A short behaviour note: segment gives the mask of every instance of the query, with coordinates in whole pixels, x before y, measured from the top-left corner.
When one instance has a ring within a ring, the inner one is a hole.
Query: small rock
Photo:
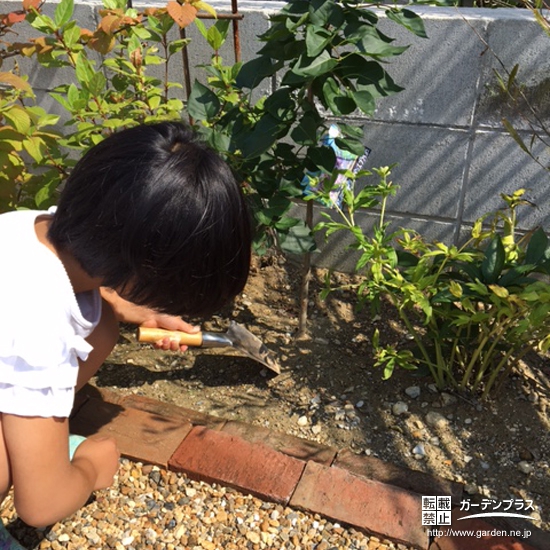
[[[365,401],[362,400],[358,401],[355,405],[355,407],[360,408],[362,408],[364,406],[364,402]]]
[[[524,460],[520,461],[517,465],[518,470],[524,474],[527,475],[531,474],[534,470],[534,468],[532,464]]]
[[[443,406],[445,407],[456,403],[457,402],[457,398],[449,393],[443,392],[441,394],[441,401]]]
[[[298,420],[298,425],[302,427],[304,427],[308,425],[309,423],[309,421],[307,417],[305,416],[300,416]]]
[[[426,456],[425,446],[421,443],[414,447],[412,451],[415,456],[415,457],[419,457],[422,458]]]
[[[257,533],[252,531],[248,531],[246,534],[246,538],[251,542],[254,544],[259,544],[261,540],[260,535]]]
[[[408,406],[405,402],[399,401],[392,405],[392,413],[396,416],[400,416],[406,414],[408,411]]]
[[[448,424],[448,420],[444,416],[439,413],[433,411],[429,411],[426,415],[425,419],[427,424],[433,427],[440,428],[446,427]]]
[[[410,397],[413,399],[415,399],[419,397],[421,393],[420,387],[418,386],[410,386],[405,389],[405,393]]]

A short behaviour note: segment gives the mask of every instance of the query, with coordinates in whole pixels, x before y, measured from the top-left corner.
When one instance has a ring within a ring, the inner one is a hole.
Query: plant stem
[[[487,351],[480,367],[476,376],[473,387],[474,390],[478,388],[482,380],[484,374],[489,366],[491,359],[494,354],[494,350],[500,341],[501,341],[506,329],[509,322],[501,325],[494,335],[492,344]]]
[[[300,294],[299,321],[297,337],[304,337],[307,333],[308,308],[309,294],[309,285],[311,278],[311,252],[305,252],[303,261]],[[312,201],[308,201],[306,205],[306,225],[311,230],[313,226],[313,206]]]
[[[433,378],[436,383],[437,387],[442,387],[442,380],[438,371],[437,365],[433,363],[428,352],[425,347],[420,336],[413,326],[410,320],[407,315],[402,309],[398,308],[399,313],[400,317],[403,321],[410,333],[413,337],[417,345],[423,356]],[[395,302],[393,306],[396,306]]]
[[[482,394],[482,399],[485,399],[488,395],[492,387],[498,376],[501,369],[504,365],[512,356],[515,350],[512,346],[498,364],[496,368],[493,371]],[[518,362],[523,355],[529,350],[527,349],[518,357],[517,357],[515,361],[510,363],[503,374],[503,381],[511,370],[514,364]]]

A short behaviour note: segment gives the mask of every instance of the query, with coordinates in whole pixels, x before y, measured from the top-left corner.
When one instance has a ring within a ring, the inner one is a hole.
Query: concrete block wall
[[[389,218],[398,225],[419,230],[429,238],[458,243],[478,216],[502,206],[499,193],[510,193],[521,187],[529,189],[528,198],[537,206],[523,210],[520,219],[524,230],[541,224],[550,230],[550,174],[531,160],[505,131],[501,123],[502,116],[506,116],[527,142],[531,138],[522,112],[509,112],[504,107],[498,92],[494,75],[495,69],[502,73],[501,61],[509,69],[519,63],[518,80],[525,83],[525,90],[550,128],[550,40],[527,10],[419,7],[414,9],[424,20],[429,39],[418,38],[386,19],[381,20],[382,31],[396,39],[396,44],[410,44],[409,49],[388,64],[387,69],[395,81],[406,89],[402,93],[380,100],[373,118],[349,117],[347,122],[364,125],[366,145],[372,149],[367,167],[396,164],[391,178],[400,189],[389,205]],[[284,6],[284,2],[273,1],[239,0],[239,11],[244,17],[239,26],[243,61],[251,59],[262,45],[256,38],[269,26],[267,16]],[[58,107],[45,92],[68,78],[62,71],[54,72],[27,64],[23,67],[44,106],[52,112],[59,112]],[[344,236],[339,234],[328,243],[316,257],[316,263],[339,269],[352,268]],[[194,77],[201,78],[200,64],[208,63],[210,54],[198,32],[192,27],[186,30],[192,42],[188,50]],[[79,2],[75,13],[81,26],[96,27],[99,1]],[[230,12],[231,0],[212,0],[211,4],[221,13]],[[20,7],[19,0],[2,0],[0,4],[0,13]],[[181,62],[177,59],[172,69],[172,80],[181,79]],[[366,211],[359,219],[367,231],[374,217]],[[550,164],[550,150],[541,146],[538,151],[543,162]],[[134,2],[134,6],[163,5],[163,1],[150,0],[144,3]],[[230,44],[222,51],[223,58],[231,61],[233,54]],[[55,8],[56,2],[46,0],[45,11],[51,13]],[[265,93],[271,93],[276,81],[265,83]],[[303,210],[303,205],[296,205],[296,212]]]

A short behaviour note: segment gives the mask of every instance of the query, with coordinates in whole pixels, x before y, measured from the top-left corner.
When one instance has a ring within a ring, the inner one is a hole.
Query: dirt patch
[[[125,393],[135,393],[214,415],[260,425],[338,448],[347,448],[397,464],[463,483],[473,502],[522,500],[533,504],[530,512],[537,526],[550,531],[550,364],[548,359],[534,354],[522,365],[523,374],[510,377],[498,395],[483,403],[476,395],[437,391],[429,378],[421,378],[408,371],[396,372],[389,381],[383,381],[379,370],[374,369],[370,339],[376,327],[387,340],[407,342],[407,334],[389,307],[374,319],[367,310],[355,312],[355,299],[351,292],[333,292],[325,302],[318,298],[325,272],[316,271],[311,290],[309,338],[301,340],[293,338],[297,328],[299,273],[294,265],[282,258],[272,257],[256,261],[247,288],[231,307],[202,325],[205,330],[224,331],[231,319],[244,324],[281,357],[282,374],[278,377],[250,359],[237,356],[230,350],[218,351],[196,350],[183,354],[160,352],[149,346],[136,344],[133,332],[127,330],[107,362],[92,382]],[[348,276],[337,274],[344,281]]]

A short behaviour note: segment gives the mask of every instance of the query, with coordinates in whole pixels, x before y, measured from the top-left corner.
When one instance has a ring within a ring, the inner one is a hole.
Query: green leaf
[[[334,5],[333,0],[311,0],[309,3],[309,10],[310,22],[314,25],[320,26],[321,27],[326,25],[331,22],[332,9]]]
[[[385,12],[388,18],[401,25],[416,35],[423,38],[427,38],[427,36],[423,21],[417,14],[410,10],[406,9],[391,8]]]
[[[23,142],[23,146],[27,153],[38,163],[42,161],[44,157],[46,149],[46,145],[43,140],[39,137],[31,137]]]
[[[526,146],[522,139],[517,132],[510,122],[506,118],[502,118],[502,123],[507,131],[516,142],[523,151],[529,155],[532,156],[530,149]]]
[[[312,58],[302,55],[296,64],[292,67],[291,71],[298,76],[311,77],[318,77],[331,71],[338,65],[338,61],[330,56],[329,52],[323,51],[321,54],[314,58]]]
[[[89,81],[86,86],[87,88],[94,97],[98,96],[105,90],[107,82],[105,77],[102,72],[96,72]]]
[[[76,63],[76,67],[75,71],[77,79],[84,86],[86,86],[94,76],[96,72],[91,61],[87,58],[85,54],[81,53],[78,57]]]
[[[533,271],[534,265],[526,264],[528,265],[516,266],[506,272],[498,279],[497,283],[501,286],[506,287],[514,285],[523,284],[521,283],[527,281],[530,279],[523,277],[523,274]]]
[[[170,55],[172,55],[181,51],[189,44],[190,40],[188,39],[179,39],[181,40],[176,40],[169,42],[168,47]],[[199,22],[199,19],[194,20]]]
[[[57,27],[59,28],[69,22],[73,14],[74,10],[74,0],[62,0],[57,6],[55,10],[54,20]]]
[[[496,282],[502,271],[504,266],[506,255],[500,235],[496,235],[490,242],[485,252],[481,267],[481,272],[485,283],[492,284]]]
[[[197,18],[194,22],[195,25],[198,30],[205,40],[208,40],[208,30],[205,25],[201,20]]]
[[[270,95],[266,100],[264,104],[264,109],[275,118],[283,122],[289,123],[294,120],[296,111],[296,106],[290,92],[287,88],[280,88]]]
[[[322,27],[308,26],[306,32],[306,49],[308,57],[313,58],[320,54],[324,49],[332,40],[332,35],[329,31]]]
[[[316,119],[314,115],[307,112],[300,120],[291,133],[291,137],[296,144],[308,146],[315,145],[318,140],[317,131],[318,127]]]
[[[351,92],[351,95],[357,106],[362,112],[368,115],[372,115],[375,110],[375,101],[372,95],[369,91],[363,90]]]
[[[537,264],[542,260],[547,260],[550,250],[547,236],[543,229],[539,228],[532,235],[526,250],[525,261],[526,264]]]
[[[53,33],[57,30],[56,25],[52,19],[46,15],[40,14],[35,10],[28,15],[28,20],[33,28],[45,34],[49,34]]]
[[[324,102],[334,115],[346,115],[352,113],[356,108],[356,103],[347,93],[346,89],[341,89],[335,79],[331,77],[328,77],[323,84],[322,90]]]
[[[318,146],[314,147],[310,147],[307,152],[307,158],[313,165],[317,169],[330,174],[334,169],[336,158],[334,151],[331,147],[323,146]]]
[[[248,159],[260,156],[271,148],[281,136],[281,132],[285,130],[287,126],[279,121],[269,114],[265,114],[258,123],[252,132],[246,136],[240,144],[244,157]]]
[[[358,33],[362,36],[358,46],[363,53],[375,57],[387,57],[399,55],[401,54],[409,48],[409,46],[393,46],[392,43],[394,40],[385,35],[375,27],[373,27],[362,25]]]
[[[187,105],[187,109],[191,117],[197,120],[206,121],[211,119],[217,115],[220,109],[220,101],[214,92],[200,82],[196,81],[193,85]]]
[[[292,227],[287,232],[279,234],[281,249],[285,252],[292,254],[300,255],[310,252],[314,252],[317,248],[315,241],[311,233],[311,231],[304,222],[300,221],[299,223]]]
[[[286,231],[300,223],[300,219],[294,218],[288,216],[284,216],[274,224],[274,226],[277,230],[282,231]]]
[[[280,65],[272,63],[271,59],[264,57],[258,57],[243,64],[237,76],[236,85],[241,88],[253,89],[258,86],[259,83],[267,77],[271,76],[276,73]]]
[[[208,34],[208,41],[211,46],[215,51],[219,50],[226,40],[229,28],[230,22],[228,19],[222,19],[217,21],[216,21],[214,25],[209,29]]]
[[[72,21],[69,25],[67,25],[63,33],[63,39],[67,47],[70,48],[74,47],[78,42],[80,38],[80,34],[81,30],[77,25],[76,27],[76,22]]]
[[[23,134],[27,134],[31,128],[32,121],[29,115],[24,108],[18,105],[13,105],[12,107],[2,113],[5,118],[11,125],[14,129]]]

